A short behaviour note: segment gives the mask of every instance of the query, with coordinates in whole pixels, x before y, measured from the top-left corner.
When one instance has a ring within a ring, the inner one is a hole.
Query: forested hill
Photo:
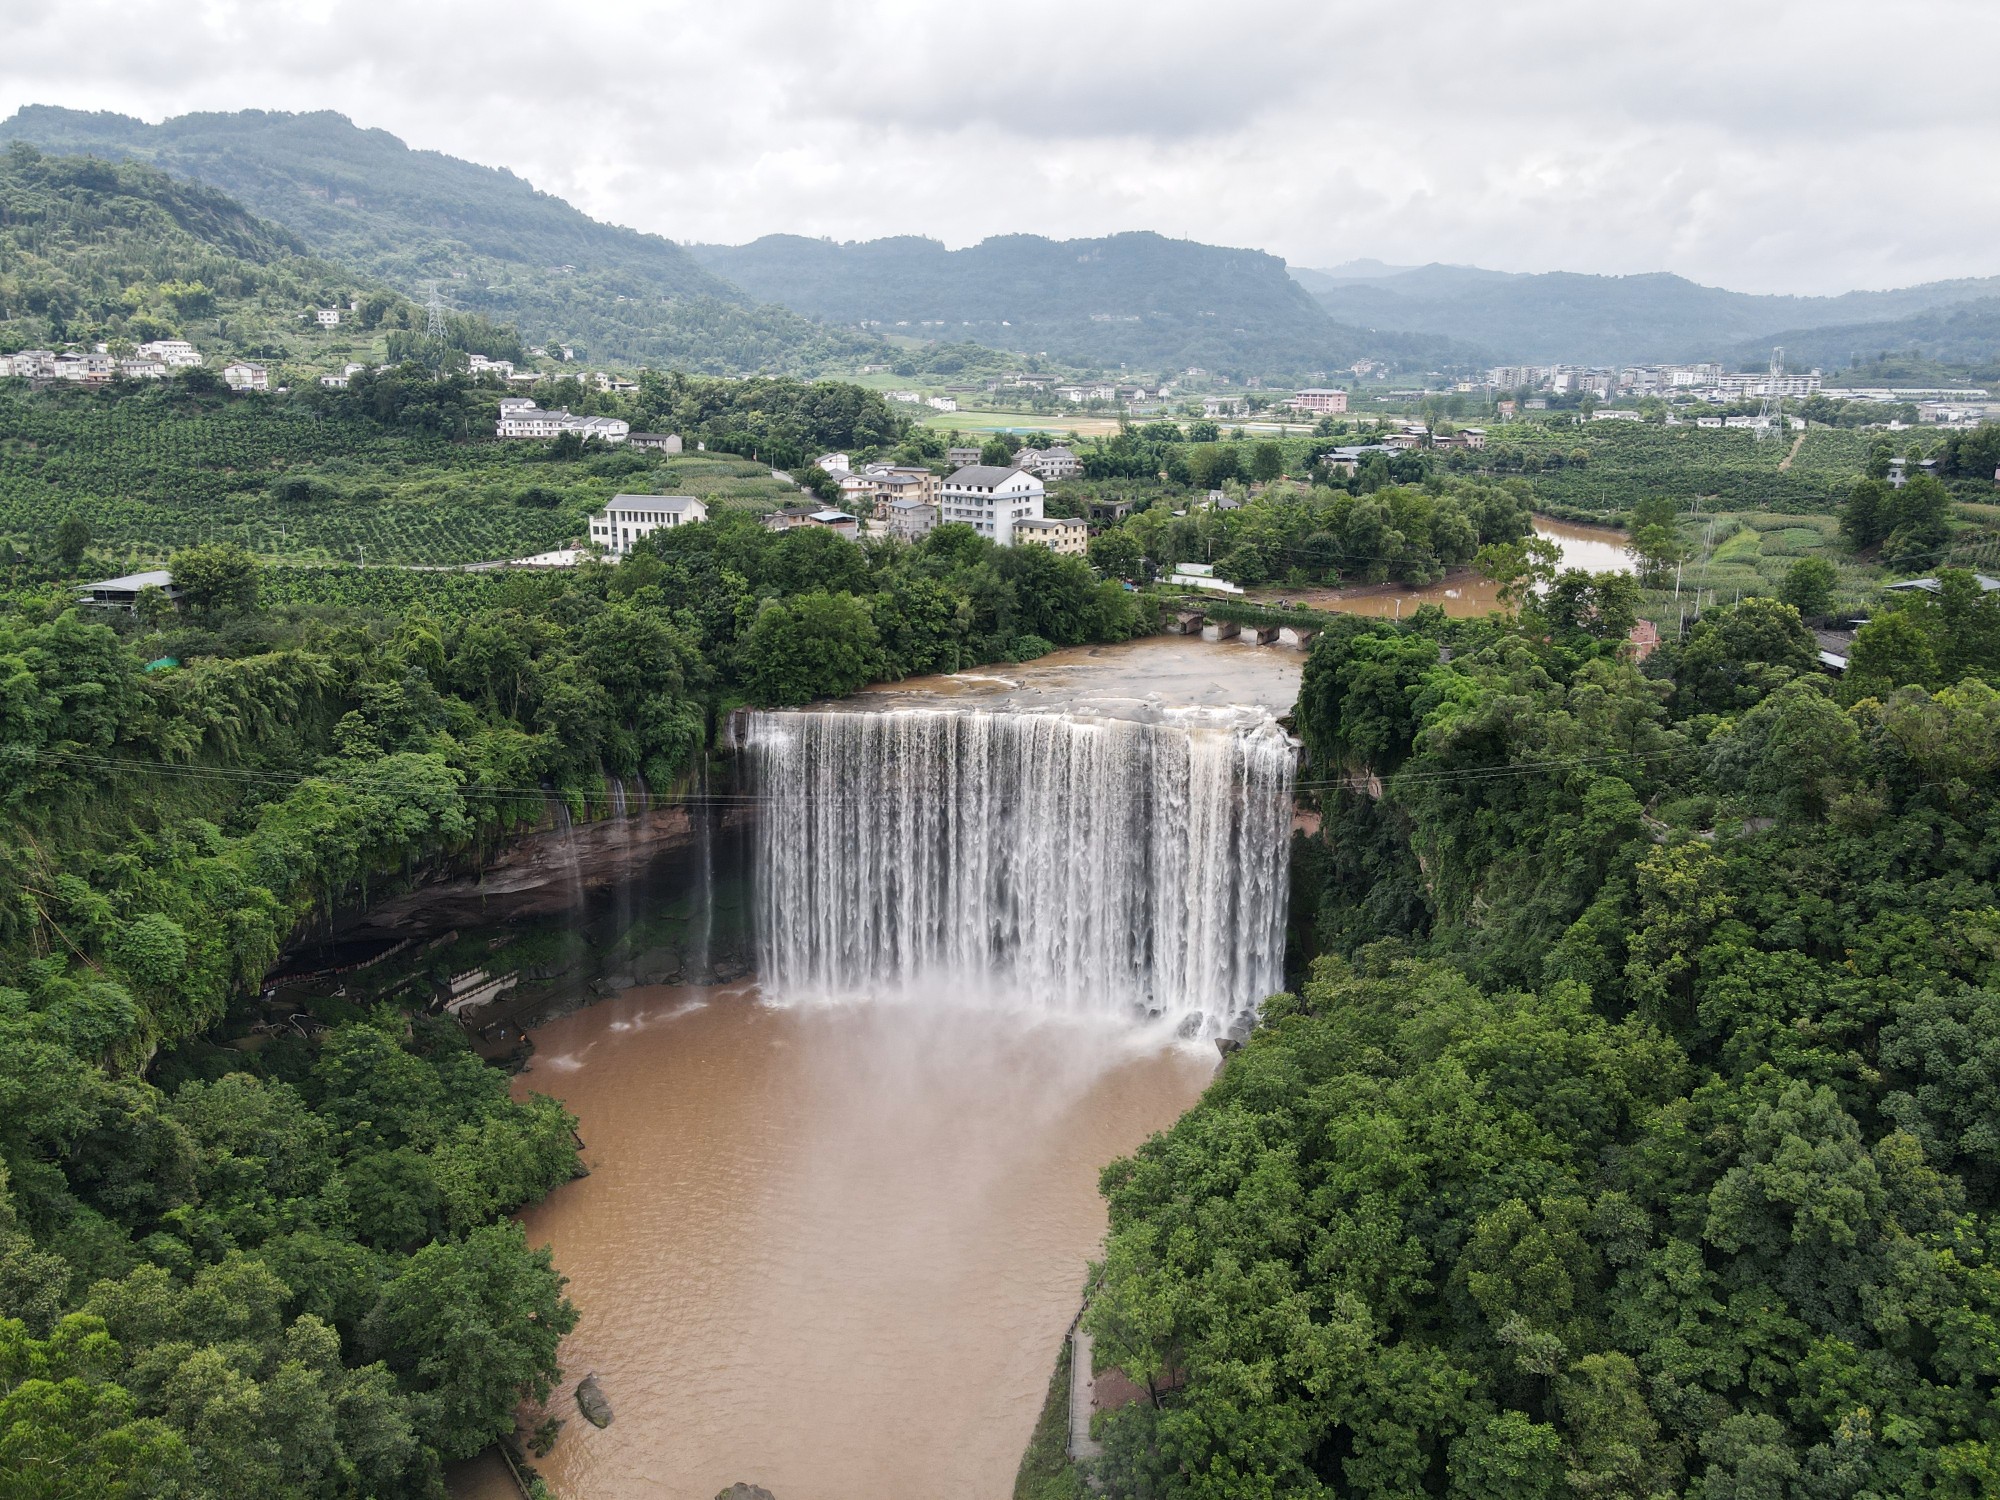
[[[1385,329],[1450,336],[1482,348],[1495,360],[1610,362],[1647,359],[1712,358],[1761,344],[1765,356],[1786,329],[1798,343],[1797,330],[1894,321],[1996,294],[2000,277],[1941,282],[1890,291],[1854,292],[1836,297],[1759,296],[1704,286],[1675,275],[1594,276],[1571,273],[1519,274],[1436,264],[1382,274],[1346,275],[1301,270],[1295,275],[1333,319]],[[1896,343],[1855,345],[1842,336],[1837,353],[1844,360],[1851,349],[1895,348]]]
[[[248,357],[308,371],[383,352],[394,331],[422,323],[420,311],[380,282],[310,255],[290,232],[257,218],[221,192],[137,163],[48,156],[19,141],[0,152],[0,346],[9,349],[79,343],[135,344],[158,338],[187,337],[216,365],[229,357]],[[518,351],[513,334],[479,319],[458,315],[451,320],[452,343],[496,356]],[[348,311],[344,331],[322,330],[309,314],[329,305]]]
[[[1947,571],[1941,593],[1894,601],[1859,633],[1843,680],[1817,671],[1817,642],[1793,608],[1764,597],[1716,610],[1639,664],[1624,649],[1625,614],[1582,574],[1560,581],[1520,620],[1449,621],[1430,607],[1403,624],[1343,616],[1313,644],[1297,713],[1325,823],[1295,845],[1294,933],[1324,950],[1299,994],[1280,996],[1197,1108],[1103,1177],[1112,1212],[1104,1278],[1089,1310],[1098,1355],[1154,1392],[1107,1419],[1098,1488],[1114,1500],[1686,1497],[1791,1500],[1992,1495],[2000,1468],[1999,1369],[2000,888],[2000,598]]]
[[[363,129],[335,113],[292,114],[260,111],[192,114],[153,125],[121,115],[28,105],[0,125],[0,140],[26,140],[44,149],[140,159],[229,192],[255,212],[289,229],[314,252],[374,274],[414,295],[428,279],[442,280],[453,306],[513,324],[532,342],[567,341],[586,359],[653,363],[712,373],[807,370],[846,363],[874,346],[858,333],[823,328],[781,308],[756,306],[665,238],[601,223],[506,171],[410,148],[387,132]]]
[[[1824,327],[1790,328],[1771,336],[1761,347],[1782,344],[1793,367],[1849,368],[1868,369],[1899,364],[1911,372],[1894,380],[1901,385],[1933,384],[1949,375],[1968,374],[1982,381],[2000,380],[2000,296],[1988,296],[1885,321],[1855,322]],[[1732,353],[1739,362],[1754,356],[1759,346],[1747,346]]]
[[[1193,365],[1233,373],[1324,377],[1367,355],[1405,365],[1436,360],[1449,351],[1444,338],[1383,337],[1335,322],[1287,275],[1283,261],[1261,251],[1218,247],[1141,232],[1090,240],[1056,241],[1032,235],[1003,235],[954,252],[933,239],[902,237],[847,244],[776,234],[741,246],[692,246],[699,261],[752,293],[831,321],[880,323],[893,332],[978,342],[1082,365],[1170,371]]]

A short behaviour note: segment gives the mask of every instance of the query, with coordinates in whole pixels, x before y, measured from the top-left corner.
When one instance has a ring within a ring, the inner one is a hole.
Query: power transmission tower
[[[1782,400],[1780,389],[1784,368],[1784,349],[1780,345],[1773,350],[1756,436],[1759,441],[1782,434]]]
[[[439,282],[432,281],[427,284],[426,312],[427,316],[426,332],[428,337],[435,340],[443,337],[446,331],[445,318],[446,309]]]

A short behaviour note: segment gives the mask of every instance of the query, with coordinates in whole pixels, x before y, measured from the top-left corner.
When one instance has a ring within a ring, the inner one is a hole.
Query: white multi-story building
[[[264,391],[269,389],[268,370],[262,365],[239,361],[225,366],[221,372],[224,380],[232,390],[241,391],[247,390]]]
[[[845,452],[833,452],[821,455],[815,461],[815,466],[830,475],[842,475],[850,471],[850,458]]]
[[[9,356],[0,356],[0,374],[27,379],[53,377],[56,354],[49,350],[24,350]]]
[[[495,434],[502,439],[530,439],[551,440],[567,432],[574,432],[584,439],[596,438],[613,444],[625,442],[630,432],[629,423],[617,418],[575,415],[563,409],[543,410],[529,397],[502,397]]]
[[[945,478],[941,491],[941,521],[971,525],[979,534],[1003,546],[1012,545],[1014,522],[1042,517],[1046,488],[1041,478],[1014,467],[975,465],[959,469]]]
[[[1024,448],[1015,455],[1014,462],[1016,466],[1047,481],[1078,477],[1084,472],[1081,462],[1071,450],[1062,445],[1040,450]]]
[[[925,404],[938,411],[947,413],[955,412],[959,409],[957,400],[953,397],[940,395],[927,398]]]
[[[620,495],[613,496],[605,511],[592,516],[589,521],[589,540],[615,558],[627,555],[635,542],[662,529],[697,523],[707,518],[707,507],[700,499],[688,496]]]
[[[494,360],[480,354],[473,353],[468,356],[468,373],[474,376],[490,374],[506,379],[510,379],[516,374],[514,363],[506,360]]]
[[[341,312],[338,308],[318,309],[314,315],[319,327],[333,327],[338,326],[341,320]]]
[[[180,339],[151,340],[138,346],[136,353],[140,358],[159,361],[170,368],[189,368],[201,366],[204,357],[187,341]]]

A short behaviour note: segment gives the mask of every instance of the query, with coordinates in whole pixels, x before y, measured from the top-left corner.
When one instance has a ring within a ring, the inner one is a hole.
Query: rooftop
[[[169,588],[174,584],[170,571],[161,569],[145,571],[84,585],[86,589],[93,591],[120,592],[136,592],[146,587]]]
[[[971,465],[960,469],[948,476],[945,482],[956,486],[970,488],[995,488],[1023,471],[1014,466]]]

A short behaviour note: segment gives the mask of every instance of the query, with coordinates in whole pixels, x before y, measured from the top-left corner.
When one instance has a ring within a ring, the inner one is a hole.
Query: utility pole
[[[1784,351],[1782,345],[1773,349],[1763,401],[1760,410],[1760,424],[1755,433],[1756,440],[1761,442],[1772,436],[1780,435],[1783,403],[1779,390],[1784,369]]]

